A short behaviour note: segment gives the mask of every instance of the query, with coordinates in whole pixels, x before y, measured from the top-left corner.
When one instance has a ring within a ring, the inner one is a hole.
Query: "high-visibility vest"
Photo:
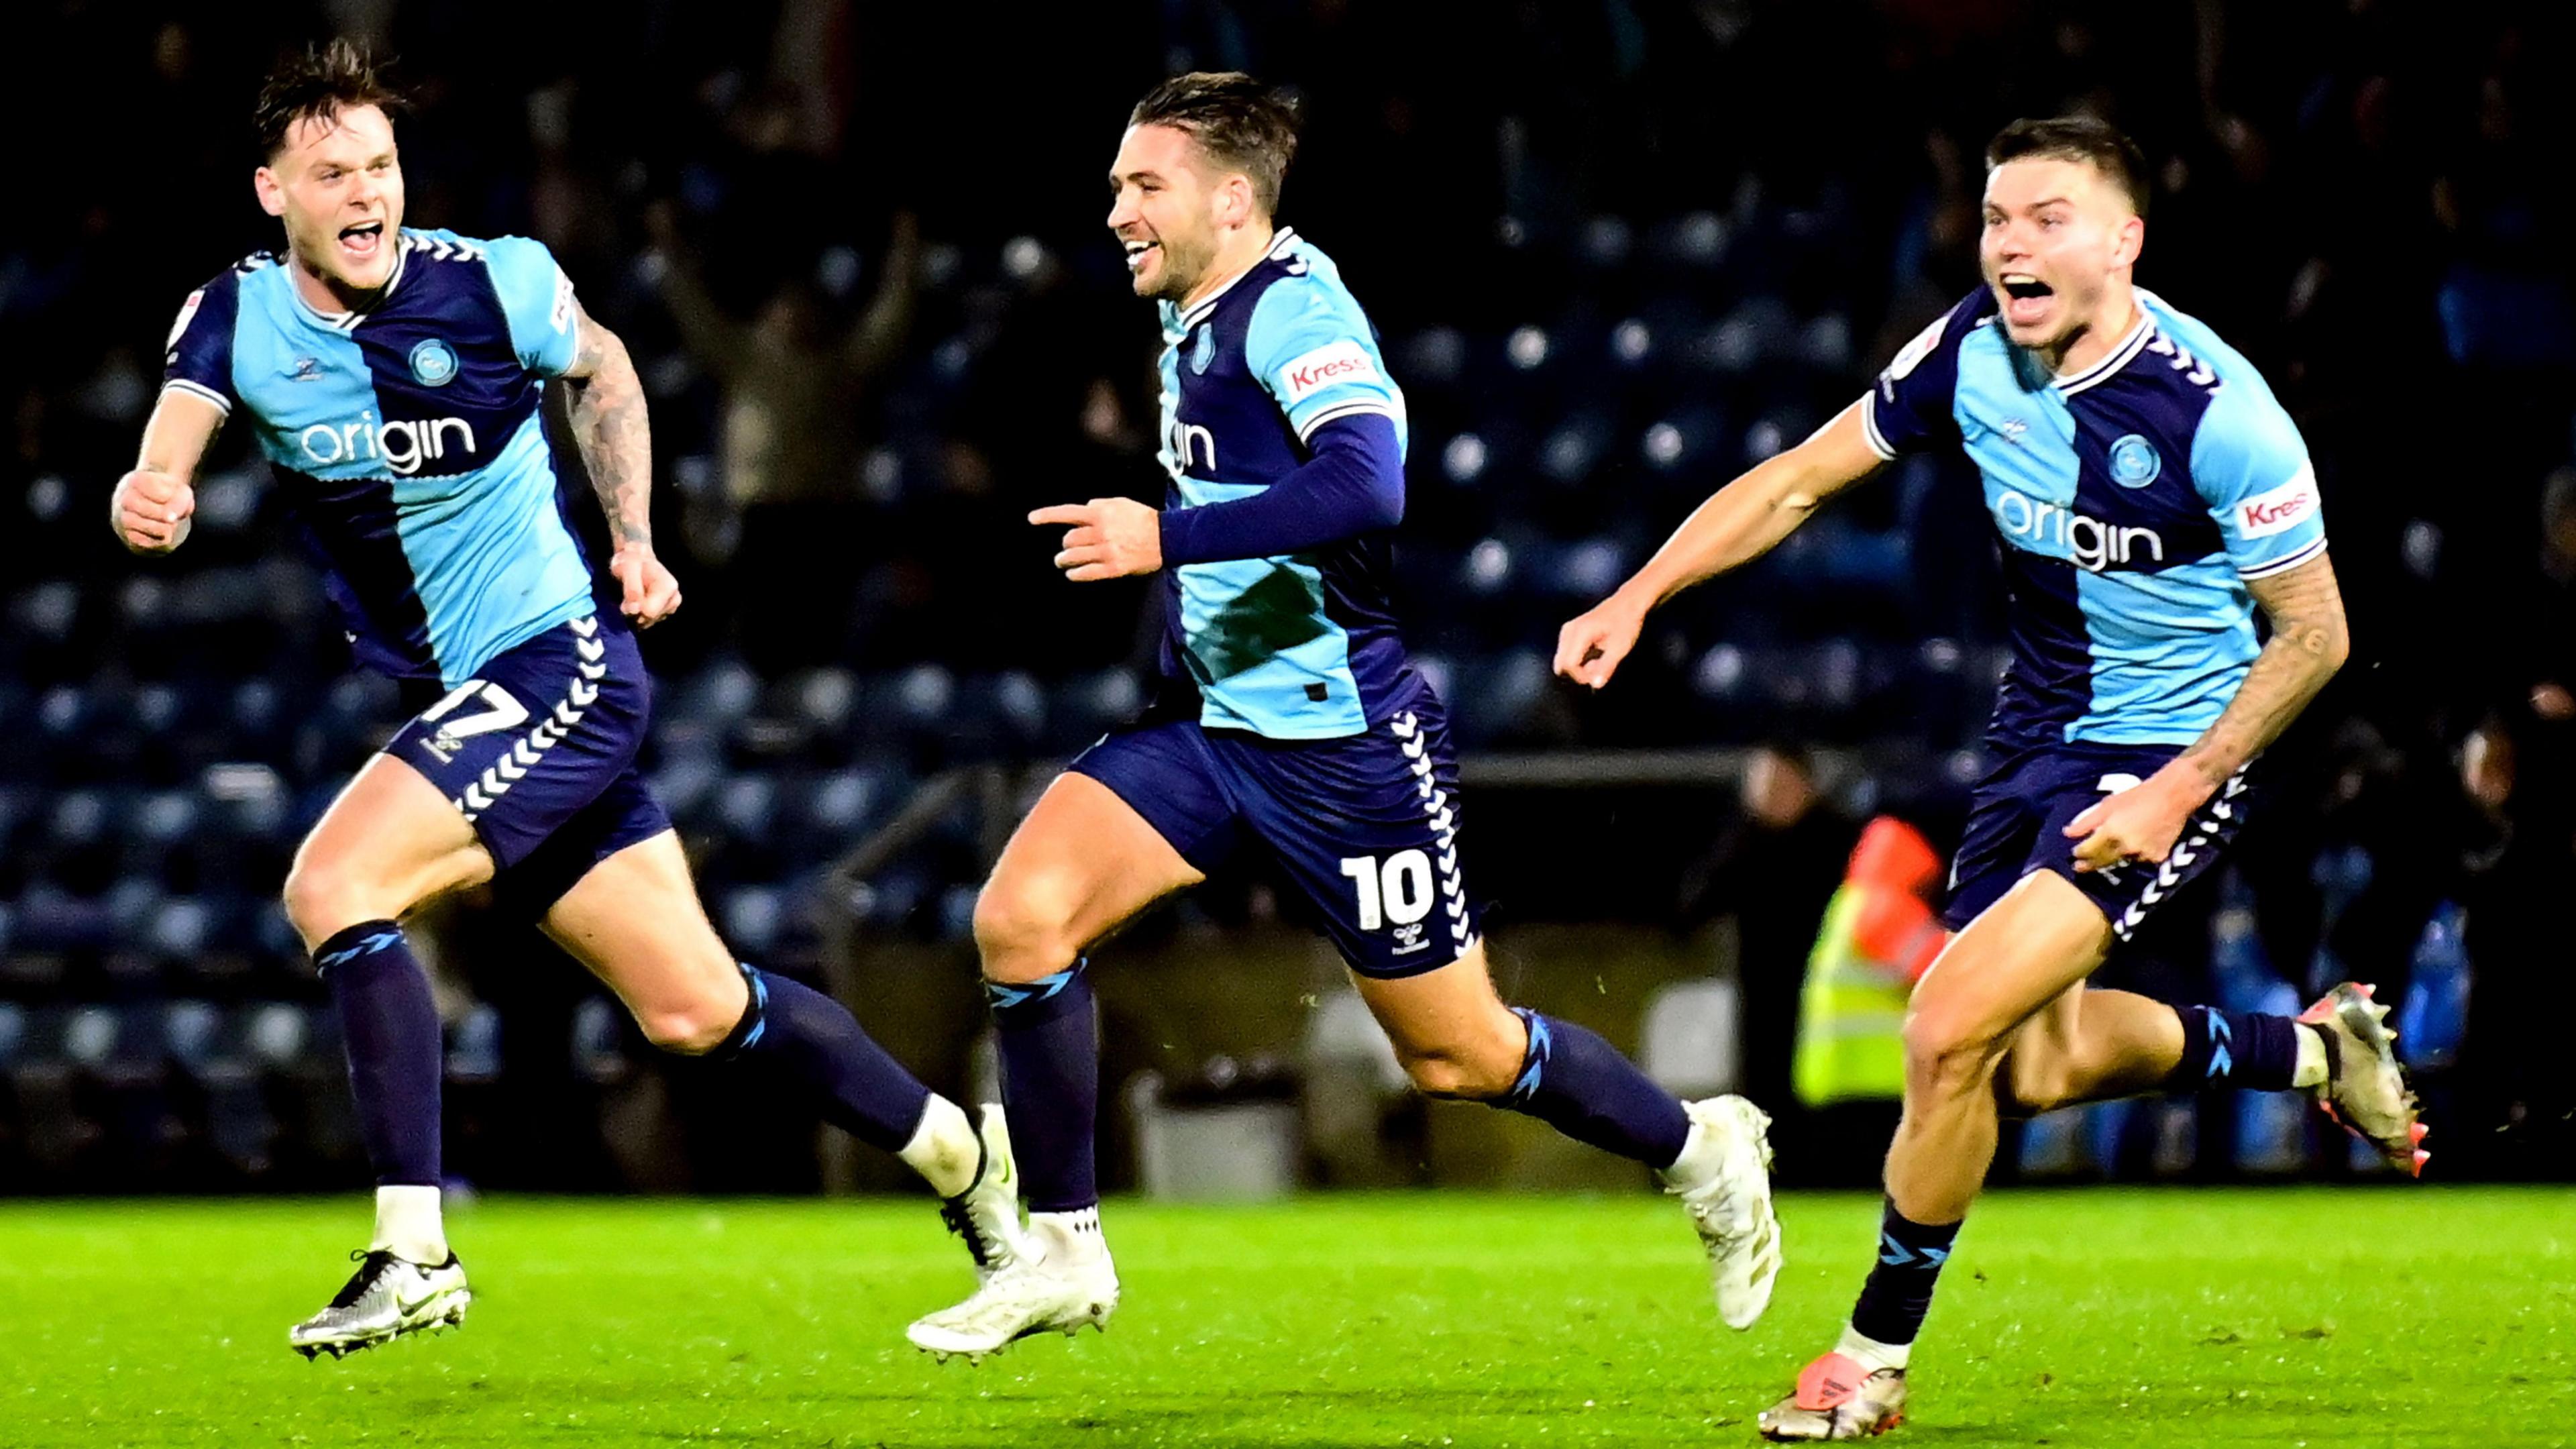
[[[1941,861],[1921,833],[1894,817],[1881,816],[1869,822],[1853,851],[1845,880],[1831,899],[1807,966],[1801,996],[1798,1045],[1793,1070],[1795,1094],[1813,1108],[1847,1101],[1901,1099],[1904,1082],[1903,1021],[1912,989],[1948,938],[1926,898],[1941,874]]]

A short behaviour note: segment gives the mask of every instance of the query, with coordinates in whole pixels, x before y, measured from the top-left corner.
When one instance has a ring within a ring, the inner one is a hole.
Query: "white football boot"
[[[1025,1233],[1018,1203],[1016,1168],[1002,1107],[995,1103],[983,1105],[977,1133],[981,1153],[975,1178],[963,1192],[942,1200],[940,1214],[948,1229],[963,1239],[974,1259],[979,1287],[1021,1255]]]
[[[1768,1173],[1773,1157],[1766,1133],[1770,1118],[1743,1097],[1731,1094],[1684,1104],[1693,1128],[1681,1157],[1662,1173],[1666,1191],[1680,1198],[1706,1250],[1721,1318],[1733,1329],[1748,1330],[1764,1313],[1783,1262]]]
[[[1103,1331],[1118,1302],[1119,1285],[1110,1256],[1100,1233],[1096,1208],[1078,1212],[1033,1214],[1019,1249],[963,1302],[915,1321],[907,1330],[908,1340],[940,1361],[961,1354],[974,1364],[1023,1337],[1051,1331],[1073,1335],[1085,1322]]]
[[[325,1352],[336,1358],[417,1332],[459,1326],[472,1299],[461,1264],[451,1252],[444,1264],[428,1265],[404,1259],[384,1249],[352,1252],[361,1265],[326,1308],[290,1328],[290,1346],[309,1360]]]

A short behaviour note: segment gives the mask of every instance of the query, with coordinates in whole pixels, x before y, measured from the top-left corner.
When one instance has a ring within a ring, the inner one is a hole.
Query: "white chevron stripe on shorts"
[[[1434,832],[1436,847],[1435,873],[1456,956],[1463,956],[1475,944],[1456,843],[1457,821],[1446,792],[1434,780],[1434,762],[1427,755],[1427,741],[1422,738],[1418,716],[1409,711],[1389,721],[1388,729],[1396,736],[1414,774],[1424,812]]]
[[[576,666],[580,676],[568,681],[567,693],[536,726],[515,742],[452,801],[470,824],[485,810],[490,809],[583,719],[585,711],[598,697],[599,685],[591,682],[605,676],[604,645],[593,640],[597,627],[595,617],[570,622],[583,660],[589,661]]]

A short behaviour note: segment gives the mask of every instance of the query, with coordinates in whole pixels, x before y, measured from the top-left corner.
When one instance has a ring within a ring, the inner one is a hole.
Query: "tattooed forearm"
[[[2329,558],[2322,556],[2280,575],[2248,583],[2270,623],[2273,633],[2220,717],[2180,758],[2214,789],[2278,737],[2346,660],[2349,644],[2345,613]]]
[[[639,377],[621,339],[584,314],[579,318],[579,341],[574,366],[566,372],[571,430],[617,546],[650,545],[651,454],[646,402]]]

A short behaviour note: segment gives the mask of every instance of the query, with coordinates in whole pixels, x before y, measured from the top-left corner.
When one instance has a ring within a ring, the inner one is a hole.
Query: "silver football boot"
[[[443,1264],[423,1265],[377,1248],[350,1254],[361,1266],[325,1308],[290,1329],[290,1346],[309,1360],[325,1352],[336,1358],[417,1332],[459,1326],[472,1299],[461,1265],[452,1252]]]
[[[2309,1090],[2321,1109],[2343,1127],[2372,1144],[2390,1164],[2419,1178],[2430,1154],[2421,1145],[2428,1129],[2418,1118],[2418,1102],[2394,1053],[2396,1033],[2383,1024],[2390,1008],[2375,1001],[2373,987],[2348,982],[2339,984],[2300,1015],[2297,1021],[2321,1030],[2329,1044],[2327,1081]]]

